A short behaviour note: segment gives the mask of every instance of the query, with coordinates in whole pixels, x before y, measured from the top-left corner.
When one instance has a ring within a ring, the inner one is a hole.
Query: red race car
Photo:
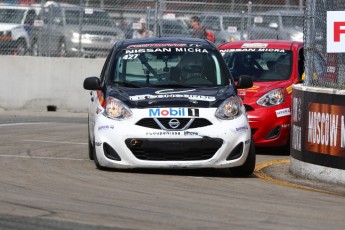
[[[292,91],[292,85],[301,82],[304,69],[303,43],[299,42],[278,40],[248,40],[222,44],[218,47],[222,54],[235,80],[240,76],[245,75],[251,76],[254,82],[253,87],[246,89],[239,89],[238,92],[244,103],[247,111],[250,125],[256,146],[261,147],[275,147],[282,146],[289,147],[291,111]]]

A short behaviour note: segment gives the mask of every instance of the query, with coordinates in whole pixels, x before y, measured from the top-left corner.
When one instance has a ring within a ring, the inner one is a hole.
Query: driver
[[[203,75],[203,57],[201,54],[195,53],[188,53],[183,56],[182,56],[180,61],[178,65],[180,69],[180,81],[184,82],[185,81],[196,78],[205,78]]]
[[[257,67],[256,69],[256,62],[254,58],[251,54],[245,54],[240,56],[239,55],[240,60],[238,70],[238,75],[244,75],[253,76],[257,77],[260,73],[260,71]]]

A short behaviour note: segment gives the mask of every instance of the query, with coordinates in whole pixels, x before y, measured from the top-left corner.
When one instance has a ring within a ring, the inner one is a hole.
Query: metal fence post
[[[312,81],[313,75],[313,68],[314,70],[313,61],[313,53],[315,41],[315,8],[316,0],[307,0],[306,5],[307,6],[306,11],[306,19],[305,26],[304,26],[306,29],[304,39],[305,47],[305,51],[304,53],[306,65],[305,66],[305,82],[304,84],[310,85]]]

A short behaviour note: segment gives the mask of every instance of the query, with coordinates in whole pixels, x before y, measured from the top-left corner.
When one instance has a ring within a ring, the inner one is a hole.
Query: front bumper
[[[256,109],[252,111],[248,111],[248,117],[254,140],[256,146],[263,147],[275,147],[282,146],[286,145],[289,141],[290,133],[290,126],[291,118],[290,109],[286,106],[275,106],[271,107],[263,107]],[[279,111],[285,111],[284,115],[279,115]]]
[[[134,109],[132,117],[128,120],[118,121],[110,119],[101,114],[96,115],[94,131],[95,135],[95,149],[99,164],[104,167],[117,168],[227,168],[241,166],[247,158],[250,146],[251,134],[245,114],[234,120],[220,120],[214,117],[215,109],[200,109],[200,114],[203,114],[203,118],[208,119],[212,124],[210,125],[182,130],[165,130],[154,128],[150,128],[139,125],[141,120],[148,114],[147,109]]]

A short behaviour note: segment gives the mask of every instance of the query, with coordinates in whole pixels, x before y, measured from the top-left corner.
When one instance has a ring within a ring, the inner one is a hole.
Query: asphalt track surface
[[[30,230],[53,229],[159,229],[303,229],[344,229],[345,197],[345,187],[297,178],[289,173],[289,155],[278,150],[258,149],[256,173],[248,178],[237,178],[223,170],[118,170],[100,171],[96,169],[93,161],[88,160],[87,145],[87,115],[82,113],[69,113],[53,112],[41,113],[9,112],[0,112],[0,229],[26,229]]]

